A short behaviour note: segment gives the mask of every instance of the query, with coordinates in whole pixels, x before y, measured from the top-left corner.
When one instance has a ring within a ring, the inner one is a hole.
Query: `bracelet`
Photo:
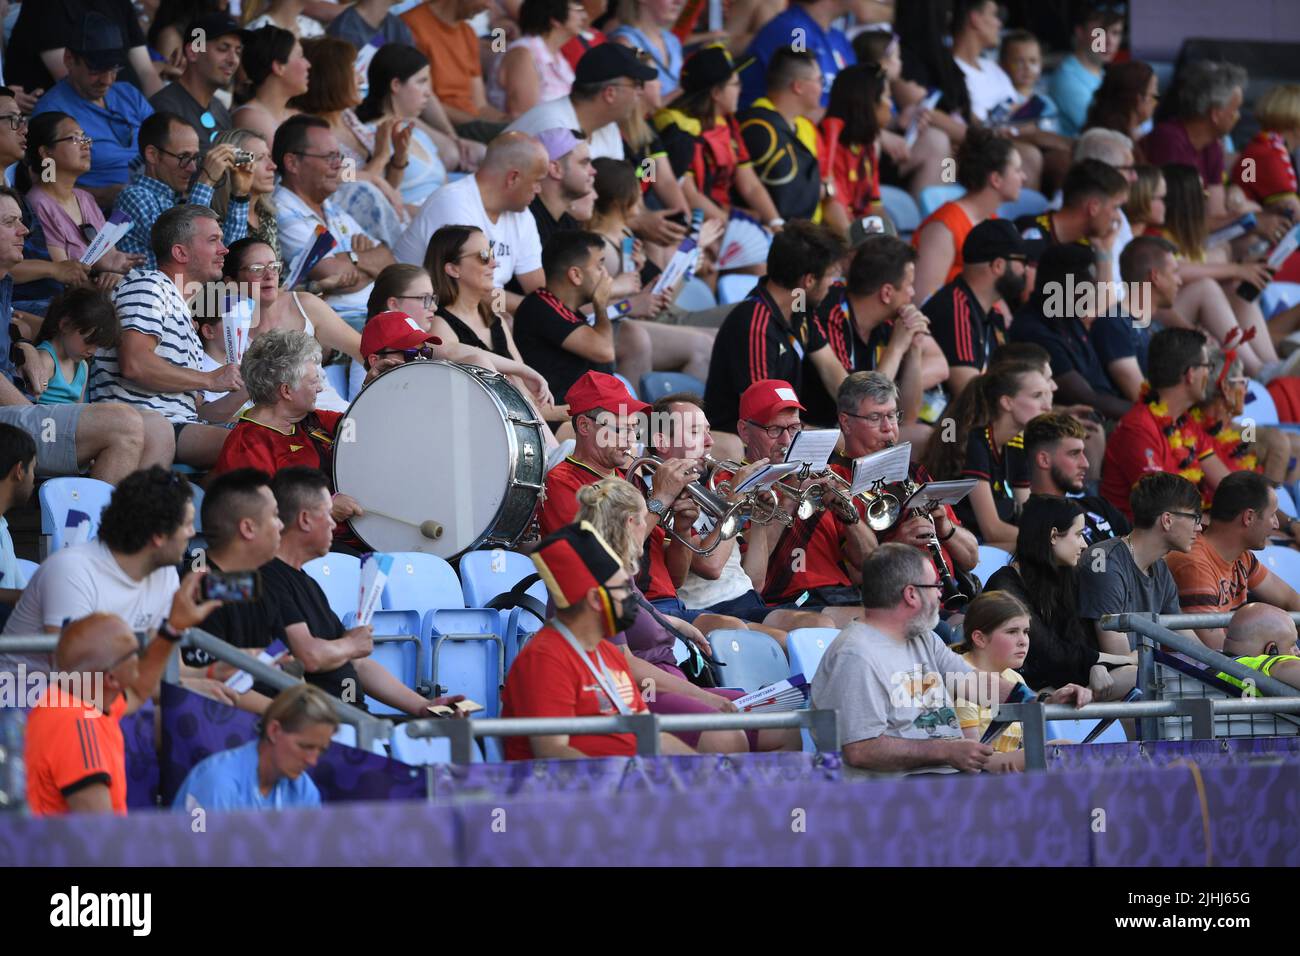
[[[250,202],[250,194],[240,195],[235,195],[233,194],[229,197],[231,202]]]
[[[957,526],[954,524],[947,535],[938,538],[939,541],[944,542],[948,541],[954,536],[957,529]]]
[[[400,165],[393,160],[390,159],[386,165],[390,168],[397,170],[404,170],[409,166],[410,162],[409,157],[406,162]]]
[[[210,664],[205,671],[205,677],[208,679],[214,679],[215,664]]]
[[[156,630],[156,635],[171,643],[175,644],[181,641],[182,635],[173,629],[168,620],[164,619],[159,624]]]

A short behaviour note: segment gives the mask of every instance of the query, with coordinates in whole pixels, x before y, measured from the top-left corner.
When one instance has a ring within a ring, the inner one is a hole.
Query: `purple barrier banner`
[[[150,700],[145,702],[135,714],[124,717],[119,724],[123,735],[128,780],[127,805],[132,811],[157,807],[160,782],[160,771],[155,736],[157,713],[154,703]]]
[[[1243,737],[1208,740],[1162,741],[1047,747],[1048,770],[1074,769],[1125,766],[1162,766],[1179,760],[1193,760],[1203,768],[1232,765],[1268,758],[1294,760],[1300,757],[1300,737]]]

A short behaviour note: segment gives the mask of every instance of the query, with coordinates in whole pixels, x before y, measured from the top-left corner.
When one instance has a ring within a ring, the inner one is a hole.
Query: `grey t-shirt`
[[[1131,551],[1123,538],[1113,538],[1091,546],[1079,562],[1079,618],[1094,622],[1106,614],[1130,612],[1152,612],[1162,614],[1176,614],[1181,612],[1177,586],[1165,561],[1158,559],[1145,575],[1136,565]]]
[[[933,632],[903,642],[863,623],[857,621],[841,631],[824,655],[813,683],[811,707],[837,710],[841,746],[883,735],[914,740],[963,739],[946,675],[970,675],[972,667],[947,647]],[[955,768],[943,764],[916,768],[910,772],[956,772]]]
[[[215,97],[207,106],[198,103],[179,82],[172,82],[156,93],[149,101],[154,110],[174,113],[180,116],[194,128],[198,136],[200,151],[206,152],[212,140],[221,133],[231,130],[233,125],[229,112],[221,100]]]

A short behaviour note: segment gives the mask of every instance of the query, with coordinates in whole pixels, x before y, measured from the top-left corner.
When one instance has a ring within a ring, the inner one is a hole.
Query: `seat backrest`
[[[700,311],[712,308],[718,304],[712,290],[700,279],[693,277],[684,283],[676,300],[676,304],[687,311]]]
[[[941,206],[948,202],[960,198],[966,191],[964,187],[954,184],[943,184],[929,186],[922,189],[919,199],[919,208],[922,221]]]
[[[360,597],[360,560],[356,556],[338,552],[331,553],[303,564],[303,570],[319,584],[336,615],[341,619],[357,611]]]
[[[1268,282],[1259,298],[1259,304],[1266,320],[1271,318],[1278,313],[1300,303],[1300,283],[1288,282]]]
[[[1081,743],[1100,721],[1094,720],[1046,721],[1045,740],[1061,739]],[[1096,744],[1115,743],[1126,743],[1128,739],[1120,720],[1116,720],[1096,739],[1090,743]]]
[[[1278,485],[1275,490],[1278,498],[1278,507],[1284,514],[1295,517],[1296,512],[1296,506],[1295,499],[1291,493],[1284,485]]]
[[[1300,553],[1286,547],[1270,546],[1264,549],[1261,556],[1261,561],[1275,574],[1293,588],[1300,589]]]
[[[629,394],[634,398],[638,398],[637,390],[633,383],[625,376],[616,372],[614,376],[624,384]]]
[[[997,213],[999,217],[1013,220],[1022,216],[1037,215],[1047,210],[1050,205],[1049,199],[1040,192],[1027,188],[1021,188],[1021,193],[1017,201],[1004,203],[999,207]]]
[[[979,545],[978,549],[979,555],[979,561],[974,571],[975,575],[979,578],[981,585],[996,571],[1010,562],[1012,555],[1003,549],[986,545]]]
[[[739,302],[747,297],[757,284],[759,277],[751,274],[733,273],[719,276],[717,287],[718,298],[720,304],[730,304]]]
[[[323,366],[324,375],[327,383],[333,386],[341,398],[347,400],[349,396],[349,365],[335,363]]]
[[[536,568],[527,556],[502,549],[493,549],[466,553],[460,559],[459,568],[465,606],[481,608],[486,607],[493,599],[512,590],[517,583],[536,572]],[[528,611],[521,609],[518,621],[520,629],[530,633],[540,629],[544,622]],[[544,582],[538,580],[527,589],[527,593],[545,606],[549,597]]]
[[[919,227],[922,217],[916,202],[909,193],[897,187],[882,184],[881,189],[882,204],[900,234],[913,232]]]
[[[811,685],[823,655],[838,634],[835,628],[799,628],[789,632],[787,636],[787,647],[791,674],[801,673]]]
[[[652,402],[671,394],[683,392],[703,396],[705,384],[693,376],[678,372],[650,372],[642,377],[640,385],[640,395],[643,401]]]
[[[63,547],[67,514],[73,509],[90,516],[90,540],[97,536],[102,510],[109,503],[113,490],[113,486],[97,479],[85,477],[58,477],[47,480],[41,484],[38,493],[41,515],[42,533],[52,535],[51,550],[58,550]]]
[[[790,676],[789,664],[784,653],[775,640],[766,634],[757,631],[720,629],[710,632],[707,637],[715,659],[725,665],[721,670],[723,684],[727,687],[737,687],[752,691]]]
[[[20,572],[26,581],[30,582],[32,576],[40,565],[36,562],[25,559],[17,559],[17,565]]]
[[[1253,420],[1256,425],[1276,425],[1279,421],[1278,412],[1272,395],[1264,385],[1253,379],[1248,379],[1246,401],[1240,418]]]
[[[502,644],[488,636],[481,640],[435,640],[437,651],[433,679],[440,689],[440,693],[461,694],[484,705],[483,717],[495,717],[499,715],[499,705]]]
[[[423,615],[432,610],[448,608],[464,608],[465,602],[460,581],[447,561],[435,555],[416,552],[398,552],[392,554],[393,562],[382,598],[382,606],[386,609],[414,610]]]
[[[405,724],[398,724],[393,729],[390,741],[393,759],[412,766],[420,766],[432,764],[445,764],[451,762],[451,746],[449,738],[424,737],[416,738],[409,736]]]
[[[202,534],[202,529],[201,514],[205,493],[203,488],[194,482],[190,482],[190,486],[192,494],[192,501],[194,509],[194,529],[197,534]]]

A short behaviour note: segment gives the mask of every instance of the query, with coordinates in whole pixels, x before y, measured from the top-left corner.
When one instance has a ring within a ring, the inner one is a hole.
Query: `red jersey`
[[[575,521],[579,508],[576,495],[580,488],[608,477],[626,477],[620,471],[608,476],[570,457],[547,472],[545,483],[545,499],[540,506],[538,516],[540,531],[544,537]],[[649,581],[642,589],[648,601],[675,597],[677,592],[666,566],[665,555],[667,536],[662,526],[656,523],[647,541]]]
[[[783,533],[769,559],[767,575],[762,592],[763,599],[769,604],[776,605],[797,599],[804,591],[822,587],[846,587],[852,584],[841,564],[843,525],[829,509],[815,513],[806,521],[797,521]]]
[[[1108,439],[1102,471],[1101,494],[1131,521],[1133,517],[1129,502],[1130,491],[1145,473],[1160,472],[1179,474],[1201,487],[1203,497],[1209,497],[1200,463],[1215,453],[1214,445],[1198,424],[1185,414],[1170,422],[1164,415],[1158,420],[1159,403],[1139,402],[1126,413]]]
[[[101,782],[108,786],[113,813],[127,814],[127,785],[124,741],[119,722],[128,708],[125,696],[120,694],[110,706],[108,715],[52,686],[29,712],[26,725],[25,754],[29,806],[35,816],[68,813],[67,795],[85,786]]]
[[[213,475],[239,468],[252,467],[273,475],[281,469],[293,466],[303,466],[320,469],[332,478],[330,451],[342,412],[317,410],[287,433],[255,421],[242,414],[225,441],[212,471]]]
[[[619,712],[589,668],[560,632],[548,625],[531,638],[514,662],[508,674],[502,698],[502,717],[509,718],[613,716]],[[623,651],[605,639],[594,651],[586,652],[597,672],[606,674],[629,710],[638,713],[648,710],[627,667]],[[633,756],[637,752],[633,734],[571,735],[568,744],[590,757]],[[508,760],[533,759],[530,738],[512,737],[505,740],[505,755]]]
[[[867,146],[859,145],[845,146],[841,143],[835,146],[833,168],[824,168],[830,149],[823,126],[821,134],[819,155],[822,159],[822,176],[834,183],[834,199],[844,206],[851,219],[857,219],[879,211],[881,207],[879,165],[878,159],[879,147],[874,144]]]

